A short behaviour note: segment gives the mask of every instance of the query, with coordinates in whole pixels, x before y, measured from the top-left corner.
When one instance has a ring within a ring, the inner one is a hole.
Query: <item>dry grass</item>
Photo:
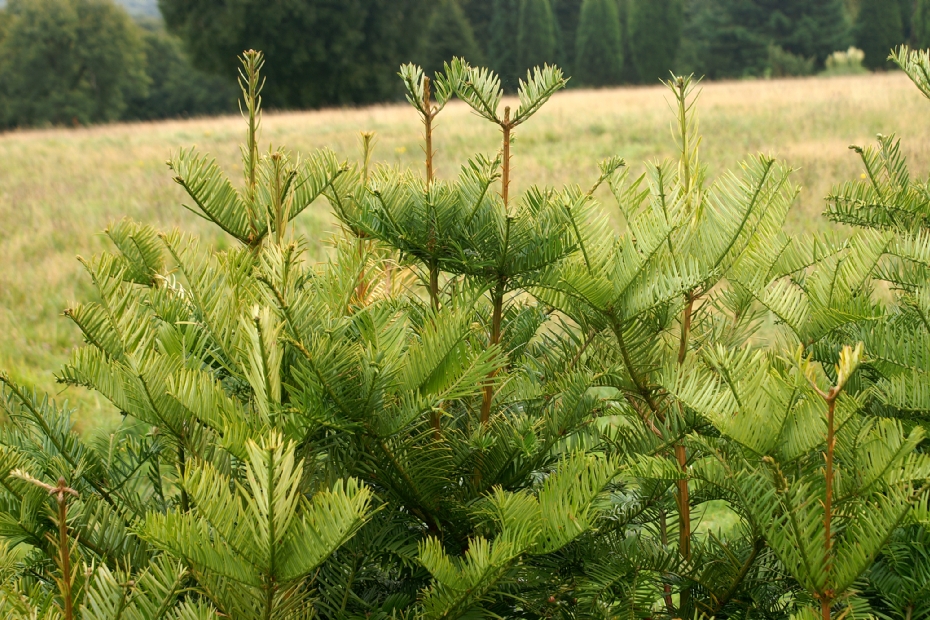
[[[163,162],[173,150],[193,144],[213,154],[227,170],[235,169],[243,126],[238,116],[145,124],[21,132],[0,136],[0,318],[0,367],[41,389],[56,390],[52,376],[78,341],[78,333],[60,314],[69,301],[92,294],[75,255],[97,253],[107,245],[99,232],[111,221],[126,216],[164,228],[175,226],[215,235],[201,220],[178,206],[184,195],[172,181]],[[775,155],[799,169],[794,179],[803,189],[788,226],[796,231],[822,228],[822,200],[832,185],[860,174],[858,161],[846,146],[871,142],[877,132],[900,134],[914,171],[930,168],[930,108],[901,73],[851,77],[705,84],[699,110],[704,139],[702,157],[712,176],[734,166],[747,155],[760,151]],[[671,156],[670,115],[662,87],[590,91],[577,89],[557,95],[543,111],[519,131],[515,145],[515,189],[534,184],[590,183],[595,179],[597,160],[619,153],[637,170],[642,161]],[[349,159],[357,156],[358,131],[375,130],[378,136],[375,159],[403,166],[420,166],[419,126],[415,115],[406,106],[380,106],[371,108],[266,115],[262,141],[299,151],[328,146]],[[454,102],[440,117],[437,139],[439,175],[451,177],[471,152],[497,150],[495,130]],[[332,221],[325,206],[301,216],[299,228],[316,239],[330,229]],[[90,394],[75,392],[66,394],[81,405],[84,425],[112,414]]]

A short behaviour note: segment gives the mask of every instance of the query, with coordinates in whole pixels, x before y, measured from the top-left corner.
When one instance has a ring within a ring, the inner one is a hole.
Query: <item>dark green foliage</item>
[[[460,57],[477,64],[483,63],[483,55],[477,43],[471,26],[457,0],[438,0],[435,4],[428,25],[424,52],[423,69],[430,75],[443,69],[443,63],[451,61],[453,57]]]
[[[869,589],[868,594],[875,610],[884,614],[888,617],[903,620],[930,617],[930,531],[926,524],[911,524],[896,530],[869,572]]]
[[[917,0],[912,29],[913,33],[913,39],[915,47],[925,49],[930,47],[930,0]]]
[[[498,0],[493,3],[490,25],[490,38],[488,52],[489,67],[499,75],[504,89],[511,93],[515,91],[520,77],[517,56],[516,36],[519,14],[520,0]]]
[[[768,44],[767,39],[758,32],[758,26],[749,21],[751,2],[740,3],[735,0],[695,0],[686,4],[686,25],[684,29],[684,44],[682,54],[683,65],[687,70],[712,79],[739,77],[746,75],[762,75],[766,67]]]
[[[131,98],[145,94],[148,82],[145,72],[145,59],[138,30],[123,10],[117,7],[109,0],[13,0],[8,4],[4,37],[0,43],[0,127],[100,122],[121,118]]]
[[[843,0],[806,0],[780,1],[770,0],[762,7],[772,12],[766,31],[773,43],[780,46],[786,51],[803,58],[814,58],[817,68],[822,68],[826,57],[834,51],[847,49],[851,42],[851,26],[845,11]]]
[[[488,59],[492,32],[491,24],[495,9],[495,5],[500,4],[499,0],[460,0],[460,4],[467,20],[470,25],[474,35],[475,40],[478,45],[480,52]]]
[[[523,79],[527,71],[535,66],[541,66],[545,64],[554,64],[557,60],[557,33],[555,20],[552,10],[550,0],[519,0],[519,10],[516,41],[517,45],[517,69],[519,77]]]
[[[769,620],[911,619],[926,616],[930,473],[926,440],[930,417],[930,204],[927,180],[909,172],[896,140],[880,136],[877,148],[854,148],[865,168],[863,179],[834,189],[826,212],[834,222],[855,225],[852,234],[790,236],[783,228],[797,195],[790,166],[759,154],[712,181],[701,163],[694,79],[670,78],[674,158],[649,163],[638,177],[615,155],[598,164],[593,185],[511,191],[523,133],[537,131],[533,117],[567,81],[555,66],[532,70],[509,108],[496,75],[456,59],[429,83],[419,66],[401,66],[401,82],[426,131],[425,172],[371,166],[369,133],[358,164],[340,161],[327,149],[301,156],[260,146],[262,55],[243,54],[243,114],[248,125],[238,183],[193,147],[176,153],[168,164],[194,210],[231,237],[221,250],[190,236],[123,220],[105,231],[114,249],[83,261],[95,294],[64,312],[86,338],[57,376],[63,383],[95,390],[126,415],[122,427],[92,440],[73,433],[68,413],[0,374],[0,613],[5,619],[290,620],[309,617],[378,620],[759,618]],[[454,178],[437,178],[433,169],[434,121],[454,95],[500,135],[500,151],[471,158]],[[340,224],[329,259],[313,265],[290,223],[324,198]],[[930,97],[930,55],[899,51],[895,59]],[[726,510],[736,525],[711,532],[698,524],[704,510]]]
[[[123,117],[142,120],[189,116],[224,114],[236,111],[237,90],[232,82],[218,76],[193,68],[184,53],[181,41],[176,37],[167,33],[159,24],[146,23],[141,35],[146,57],[146,73],[150,81],[145,97],[136,96],[130,99]]]
[[[763,75],[768,71],[769,46],[774,45],[800,58],[814,58],[816,67],[821,69],[827,56],[836,50],[845,50],[851,43],[850,28],[842,0],[695,0],[686,6],[686,21],[682,59],[689,69],[713,78],[749,75]]]
[[[583,0],[553,0],[552,6],[557,28],[560,64],[566,68],[567,74],[574,75],[575,66],[574,62],[576,47],[576,37],[580,15],[580,11]]]
[[[169,30],[182,38],[195,66],[222,76],[235,73],[237,55],[245,48],[263,49],[269,61],[267,104],[274,107],[313,107],[326,105],[383,101],[400,95],[396,78],[396,67],[412,58],[422,43],[431,4],[428,0],[309,0],[305,2],[287,1],[243,0],[239,2],[218,3],[213,0],[158,0]]]
[[[661,79],[666,79],[672,70],[680,42],[683,22],[683,0],[629,0],[628,8],[628,33],[633,60],[641,80],[650,85]]]
[[[865,52],[864,66],[873,69],[889,68],[891,64],[887,58],[892,49],[905,42],[905,38],[899,3],[885,0],[861,0],[855,28],[856,45]]]
[[[914,35],[914,21],[918,0],[898,0],[899,10],[901,17],[904,37],[904,41],[909,43],[913,41]]]
[[[814,71],[815,61],[814,57],[808,58],[804,58],[788,52],[776,45],[772,45],[769,49],[768,65],[771,77],[780,77],[803,76],[811,75]]]
[[[619,15],[615,0],[583,0],[576,39],[576,65],[575,76],[581,85],[602,86],[620,83],[623,59],[623,53]]]
[[[619,14],[620,18],[623,55],[622,83],[640,83],[639,75],[633,58],[629,34],[629,16],[630,0],[618,0]]]

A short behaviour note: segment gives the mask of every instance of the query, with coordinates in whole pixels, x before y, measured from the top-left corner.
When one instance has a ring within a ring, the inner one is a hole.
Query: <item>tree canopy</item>
[[[423,39],[432,4],[427,0],[316,0],[309,2],[290,0],[245,0],[219,4],[212,0],[159,0],[159,5],[169,30],[181,37],[196,67],[226,76],[236,70],[237,56],[243,49],[263,49],[268,60],[268,88],[264,93],[267,105],[283,107],[316,107],[324,105],[374,102],[400,95],[396,78],[396,67],[414,58]]]
[[[629,0],[628,27],[631,53],[641,81],[648,83],[654,83],[660,79],[665,79],[673,70],[680,42],[683,23],[683,6],[681,0]]]
[[[145,69],[145,58],[139,32],[126,13],[109,2],[93,0],[12,0],[6,8],[0,49],[0,126],[85,123],[119,119],[131,98],[145,95],[149,84]]]
[[[892,66],[888,58],[891,49],[905,42],[904,22],[903,22],[898,2],[886,2],[882,0],[861,0],[855,27],[856,44],[865,54],[864,65],[870,69],[888,68]]]
[[[517,69],[520,79],[533,67],[548,64],[555,64],[557,60],[558,49],[557,45],[558,39],[555,19],[550,0],[520,0],[517,23],[516,42]]]
[[[615,0],[584,0],[581,5],[575,54],[576,77],[583,85],[602,86],[620,82],[623,62],[623,51],[620,18]]]

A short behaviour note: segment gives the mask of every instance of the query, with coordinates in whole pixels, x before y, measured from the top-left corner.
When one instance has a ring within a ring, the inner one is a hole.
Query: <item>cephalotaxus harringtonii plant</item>
[[[244,184],[238,190],[208,157],[183,149],[169,164],[198,212],[239,242],[233,249],[214,250],[192,237],[123,220],[107,229],[117,251],[84,261],[98,295],[66,312],[86,337],[60,375],[62,381],[99,391],[126,416],[123,425],[109,435],[87,438],[72,432],[68,413],[3,377],[5,423],[0,431],[1,608],[8,617],[117,618],[746,618],[920,616],[927,564],[913,544],[927,545],[924,484],[930,469],[921,451],[926,347],[903,336],[921,324],[926,257],[924,233],[895,221],[902,209],[921,210],[921,188],[902,184],[895,146],[865,158],[876,184],[846,187],[830,204],[833,217],[872,228],[848,239],[789,237],[781,228],[795,195],[787,168],[761,155],[711,183],[700,161],[693,80],[672,77],[677,156],[632,179],[621,158],[605,160],[592,187],[534,188],[512,196],[514,133],[532,130],[537,112],[567,81],[548,65],[527,75],[514,102],[504,99],[498,76],[455,59],[432,79],[410,64],[399,73],[424,127],[425,174],[371,165],[373,136],[364,133],[361,164],[342,163],[328,150],[302,157],[259,149],[262,55],[243,54]],[[439,179],[434,167],[435,119],[454,96],[500,130],[501,150],[469,159],[455,179]],[[314,265],[288,223],[322,197],[343,226],[328,260]],[[728,513],[737,524],[727,529],[700,527],[702,516]],[[598,203],[604,187],[617,203],[619,223]],[[892,302],[872,293],[876,278],[893,284]],[[905,66],[930,66],[930,61],[901,54]]]

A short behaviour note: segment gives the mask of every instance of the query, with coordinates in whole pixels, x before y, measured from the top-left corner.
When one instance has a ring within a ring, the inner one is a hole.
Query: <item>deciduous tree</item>
[[[132,97],[144,94],[148,85],[145,69],[144,49],[138,30],[124,11],[109,0],[11,0],[6,10],[6,33],[0,42],[0,126],[86,123],[120,119]]]

